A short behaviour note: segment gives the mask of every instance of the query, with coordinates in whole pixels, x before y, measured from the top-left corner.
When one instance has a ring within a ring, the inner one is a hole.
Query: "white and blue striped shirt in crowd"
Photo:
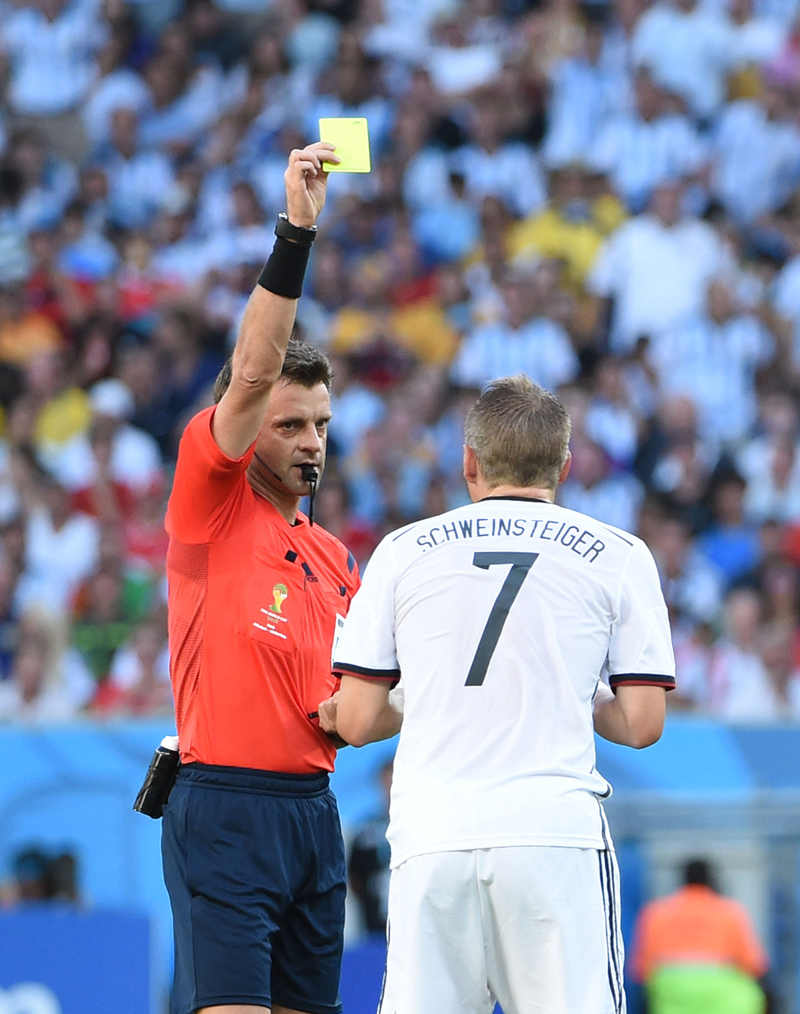
[[[665,395],[688,395],[698,408],[702,432],[724,443],[735,443],[745,438],[756,420],[758,412],[755,380],[756,368],[772,359],[775,350],[772,337],[759,321],[751,315],[739,315],[719,323],[704,313],[685,320],[652,339],[649,351],[650,358],[659,375],[660,388]]]
[[[793,361],[795,365],[800,365],[800,255],[792,258],[786,263],[775,281],[772,296],[772,303],[777,312],[795,325],[795,330],[793,346]]]
[[[105,172],[109,187],[109,203],[113,220],[129,230],[147,227],[154,216],[160,209],[174,182],[174,174],[169,160],[162,152],[146,150],[135,153],[130,159],[123,158],[118,152],[112,151],[100,163]]]
[[[546,183],[538,159],[531,146],[520,142],[507,142],[492,153],[475,144],[469,144],[459,148],[450,155],[449,163],[451,170],[459,172],[465,177],[467,192],[470,198],[477,200],[490,195],[500,198],[518,217],[526,217],[545,204],[547,197]]]
[[[583,56],[558,61],[551,72],[551,92],[548,107],[548,130],[542,146],[542,157],[547,167],[558,167],[573,161],[586,161],[593,141],[609,116],[627,109],[630,99],[630,82],[627,75],[603,65],[594,65]]]
[[[764,213],[774,211],[786,202],[800,181],[800,130],[793,120],[771,120],[761,105],[754,101],[742,100],[728,104],[719,116],[712,135],[713,170],[711,184],[712,192],[736,221],[750,224]]]
[[[495,378],[522,373],[527,374],[534,382],[551,391],[574,378],[579,373],[579,361],[565,330],[556,322],[546,317],[540,316],[526,322],[516,330],[504,322],[488,324],[477,328],[465,336],[451,369],[451,378],[456,385],[482,387]]]
[[[662,115],[650,121],[644,120],[638,113],[631,112],[619,115],[610,120],[601,131],[590,151],[589,162],[592,167],[609,176],[615,189],[634,212],[643,210],[654,187],[665,180],[694,173],[702,166],[708,156],[708,147],[688,118],[677,114]]]
[[[104,43],[107,35],[107,27],[84,5],[68,5],[51,23],[33,6],[22,7],[0,22],[0,48],[10,58],[10,79],[8,91],[8,102],[13,113],[34,116],[52,116],[75,109],[85,98],[95,74],[94,55]]]

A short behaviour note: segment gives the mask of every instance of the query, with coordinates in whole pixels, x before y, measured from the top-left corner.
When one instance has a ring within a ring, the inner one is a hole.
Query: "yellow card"
[[[341,117],[343,118],[323,118],[319,119],[320,140],[335,144],[336,153],[341,159],[341,163],[336,165],[329,163],[324,164],[327,172],[367,173],[371,171],[367,118]]]

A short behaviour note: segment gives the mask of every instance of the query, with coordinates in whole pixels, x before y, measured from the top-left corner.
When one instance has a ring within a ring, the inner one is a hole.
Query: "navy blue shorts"
[[[182,766],[163,816],[162,853],[165,880],[172,906],[175,941],[175,973],[171,1014],[191,1014],[199,1008],[224,1004],[281,1005],[311,1014],[339,1014],[342,1008],[338,992],[342,951],[346,885],[344,849],[337,806],[326,775],[292,775],[195,763]]]

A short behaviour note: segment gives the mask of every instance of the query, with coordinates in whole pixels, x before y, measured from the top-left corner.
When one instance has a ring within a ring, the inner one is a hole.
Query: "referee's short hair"
[[[465,443],[474,450],[483,477],[491,488],[503,485],[525,488],[553,489],[557,486],[561,470],[567,458],[571,428],[570,416],[558,398],[533,382],[524,373],[491,381],[470,410],[465,421]]]
[[[280,377],[285,381],[296,383],[304,387],[311,388],[323,383],[330,392],[332,378],[332,368],[327,356],[322,350],[304,340],[292,337],[289,341]],[[213,399],[215,404],[219,403],[231,383],[233,358],[231,355],[225,363],[217,376],[213,391]]]

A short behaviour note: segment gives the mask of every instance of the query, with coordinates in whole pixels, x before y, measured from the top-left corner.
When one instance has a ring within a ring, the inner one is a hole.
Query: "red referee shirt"
[[[331,673],[333,639],[360,581],[354,559],[337,539],[299,513],[296,525],[290,525],[272,505],[254,492],[245,476],[254,448],[237,461],[229,458],[218,448],[210,430],[214,409],[203,410],[190,421],[181,440],[173,489],[167,510],[170,666],[182,760],[293,773],[311,773],[334,768],[335,748],[309,714],[335,690],[337,680]]]

